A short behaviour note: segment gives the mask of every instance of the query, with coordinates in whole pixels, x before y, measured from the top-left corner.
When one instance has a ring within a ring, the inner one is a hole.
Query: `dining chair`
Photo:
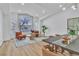
[[[59,45],[54,45],[56,54],[58,52],[60,52],[62,55],[64,53],[64,49],[58,46]],[[55,34],[55,36],[61,36],[62,37],[60,34]]]

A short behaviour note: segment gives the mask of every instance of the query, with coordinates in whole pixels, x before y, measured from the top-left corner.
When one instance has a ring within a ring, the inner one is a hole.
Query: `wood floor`
[[[43,45],[44,45],[48,44],[44,42],[39,42],[31,44],[25,46],[17,47],[16,49],[14,42],[14,40],[11,40],[4,42],[2,46],[0,48],[0,56],[42,56],[42,49]]]
[[[40,41],[42,42],[39,42],[31,44],[25,46],[17,47],[16,49],[14,40],[10,40],[5,42],[4,42],[2,46],[0,48],[0,56],[42,56],[43,54],[42,53],[42,49],[44,45],[47,45],[47,43]]]

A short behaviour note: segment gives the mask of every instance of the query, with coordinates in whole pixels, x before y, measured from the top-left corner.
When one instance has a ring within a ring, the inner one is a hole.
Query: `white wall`
[[[10,17],[9,6],[7,4],[2,7],[3,11],[2,9],[3,13],[3,39],[4,41],[9,40],[10,40]]]
[[[79,17],[79,10],[78,12],[79,9],[78,9],[74,11],[72,9],[68,9],[68,10],[62,12],[53,16],[48,18],[43,21],[43,24],[47,26],[48,28],[47,32],[46,33],[47,37],[48,35],[61,34],[67,34],[67,19],[70,18]]]
[[[33,20],[33,29],[39,31],[40,31],[40,21],[38,17],[34,17]]]
[[[0,47],[2,45],[3,39],[3,35],[2,26],[2,22],[3,18],[2,17],[2,13],[0,9]]]

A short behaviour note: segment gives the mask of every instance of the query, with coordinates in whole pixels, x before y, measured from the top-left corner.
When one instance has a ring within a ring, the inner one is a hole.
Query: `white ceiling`
[[[63,9],[58,6],[62,4],[64,8],[65,7],[69,8],[72,4],[71,3],[67,4],[69,3],[26,3],[23,5],[20,3],[9,3],[11,4],[5,3],[1,4],[0,2],[0,8],[3,12],[7,13],[7,12],[15,12],[22,13],[26,13],[30,14],[34,16],[36,16],[40,18],[41,17],[43,17],[50,14],[54,15],[55,14],[62,11],[62,10]],[[6,9],[8,11],[6,12]]]

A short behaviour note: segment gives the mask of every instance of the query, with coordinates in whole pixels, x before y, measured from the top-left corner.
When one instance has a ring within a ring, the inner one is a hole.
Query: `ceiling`
[[[53,15],[62,11],[62,8],[58,6],[60,5],[63,5],[63,7],[69,8],[69,7],[74,4],[70,3],[23,3],[25,4],[19,3],[3,3],[1,4],[0,2],[0,9],[4,12],[8,14],[8,12],[13,13],[14,12],[23,13],[27,13],[33,16],[35,16],[41,18],[48,15],[52,14]]]

